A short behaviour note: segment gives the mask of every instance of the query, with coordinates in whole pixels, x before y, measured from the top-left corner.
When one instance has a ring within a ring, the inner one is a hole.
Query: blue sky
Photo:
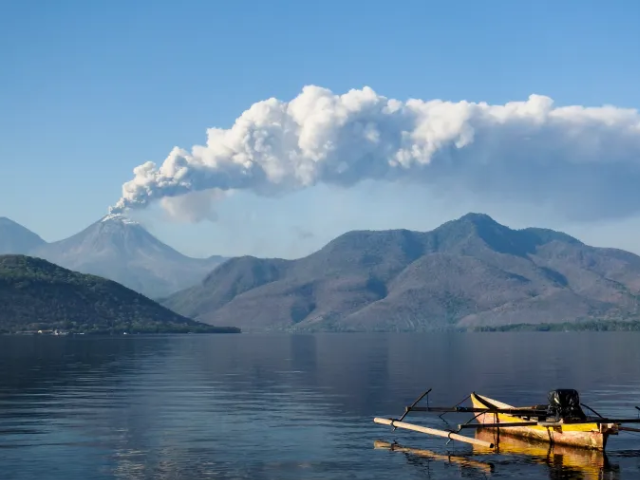
[[[410,98],[481,101],[496,104],[525,99],[533,93],[551,96],[557,104],[640,108],[640,33],[637,27],[640,5],[630,1],[522,1],[264,2],[122,1],[100,2],[3,1],[0,15],[7,20],[0,32],[0,162],[0,216],[8,216],[50,240],[62,239],[99,219],[120,196],[122,184],[132,178],[132,168],[150,159],[160,163],[174,146],[188,147],[205,142],[207,127],[227,128],[253,103],[272,97],[290,101],[307,84],[319,85],[338,93],[369,86],[382,95],[403,100]],[[346,191],[322,186],[272,200],[241,192],[218,206],[219,222],[194,224],[167,222],[155,207],[139,215],[152,232],[179,250],[194,255],[250,253],[271,256],[299,256],[312,250],[334,236],[352,228],[429,228],[469,210],[485,211],[513,227],[531,224],[562,228],[592,243],[634,248],[640,225],[635,216],[578,223],[556,218],[531,205],[468,198],[442,199],[424,187],[362,184]]]

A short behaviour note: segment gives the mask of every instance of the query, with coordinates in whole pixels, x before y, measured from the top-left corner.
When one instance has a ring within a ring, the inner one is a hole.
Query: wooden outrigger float
[[[373,422],[399,428],[442,437],[491,449],[497,447],[495,442],[461,435],[460,432],[467,429],[487,429],[498,433],[502,430],[512,436],[554,444],[605,451],[609,435],[617,435],[619,431],[640,432],[638,428],[628,427],[621,425],[626,423],[639,424],[640,418],[606,418],[585,404],[580,403],[578,391],[567,389],[550,391],[547,404],[524,407],[517,407],[474,393],[469,394],[472,406],[464,407],[460,403],[452,407],[432,407],[427,404],[430,389],[425,392],[410,406],[405,408],[405,412],[400,419],[375,417]],[[465,423],[457,425],[456,429],[442,430],[404,422],[406,416],[413,412],[458,413],[467,413],[474,414],[473,418]],[[581,407],[586,407],[594,416],[587,416]],[[426,396],[427,406],[417,406]],[[640,407],[635,408],[640,412]]]

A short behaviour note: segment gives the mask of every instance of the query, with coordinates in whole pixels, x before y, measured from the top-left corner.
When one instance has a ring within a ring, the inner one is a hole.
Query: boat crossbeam
[[[520,416],[540,417],[547,416],[547,410],[543,410],[510,408],[488,408],[466,407],[427,407],[414,406],[405,408],[407,411],[416,412],[463,413],[499,413]]]
[[[533,422],[514,422],[492,423],[467,423],[458,425],[458,430],[467,429],[472,429],[495,428],[505,428],[516,427],[531,426],[540,425],[540,422],[531,421]]]

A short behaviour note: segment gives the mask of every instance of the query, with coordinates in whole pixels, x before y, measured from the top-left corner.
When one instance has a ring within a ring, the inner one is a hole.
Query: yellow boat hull
[[[492,430],[505,432],[509,435],[560,445],[600,450],[604,450],[609,435],[618,433],[617,424],[600,424],[587,421],[578,423],[562,423],[552,426],[543,426],[539,425],[499,428],[501,427],[488,427]],[[513,423],[522,422],[523,418],[500,413],[481,413],[475,419],[482,424]],[[483,396],[472,393],[471,400],[474,407],[479,408],[486,408],[491,405],[505,409],[512,408],[525,409],[529,407],[517,407]]]

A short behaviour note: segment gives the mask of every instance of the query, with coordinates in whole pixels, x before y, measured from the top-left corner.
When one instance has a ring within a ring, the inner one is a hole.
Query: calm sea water
[[[432,386],[431,404],[452,405],[474,391],[515,404],[545,403],[548,389],[577,388],[583,401],[602,413],[628,417],[638,414],[633,405],[640,405],[640,334],[628,333],[489,333],[422,335],[413,334],[239,335],[92,338],[88,337],[0,337],[0,477],[4,479],[314,479],[587,478],[640,478],[640,435],[627,433],[611,438],[607,455],[516,444],[505,445],[498,454],[457,443],[446,445],[446,440],[389,428],[372,423],[373,416],[399,416],[420,392]],[[438,417],[423,415],[412,420],[436,427],[445,425]],[[391,441],[417,451],[392,451],[375,447]],[[460,416],[445,416],[454,424],[460,423]]]

